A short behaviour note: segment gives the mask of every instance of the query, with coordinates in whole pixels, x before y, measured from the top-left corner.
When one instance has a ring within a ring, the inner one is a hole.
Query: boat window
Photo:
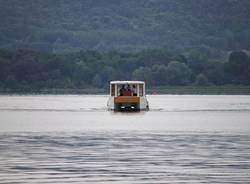
[[[143,96],[144,94],[143,88],[143,84],[139,84],[139,96]]]
[[[133,96],[137,96],[138,91],[138,87],[137,84],[133,84],[131,89],[132,95]]]
[[[115,96],[115,85],[113,83],[111,86],[111,96]]]
[[[123,84],[118,86],[119,94],[118,92],[119,96],[131,96],[132,94],[131,88],[130,84],[125,85]]]

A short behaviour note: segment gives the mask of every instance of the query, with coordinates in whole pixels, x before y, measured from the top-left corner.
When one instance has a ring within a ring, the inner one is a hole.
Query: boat
[[[108,110],[119,111],[144,111],[149,110],[149,106],[147,98],[146,99],[145,82],[143,81],[111,81],[110,84],[110,93],[109,98],[107,103],[108,109]]]

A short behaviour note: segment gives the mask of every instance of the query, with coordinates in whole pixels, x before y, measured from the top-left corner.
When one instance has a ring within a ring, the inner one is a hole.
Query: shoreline
[[[234,85],[226,85],[222,86],[167,86],[155,87],[151,87],[146,90],[148,95],[149,94],[166,94],[187,95],[240,95],[250,95],[250,86]],[[57,95],[64,94],[96,94],[94,95],[103,94],[108,94],[109,89],[99,88],[86,88],[82,89],[46,89],[34,90],[14,89],[16,90],[10,89],[0,89],[0,95],[9,94],[25,95],[26,94],[55,94],[53,95],[59,94]]]
[[[250,95],[250,86],[245,86],[229,85],[226,85],[222,86],[177,86],[159,87],[154,89],[150,89],[146,90],[150,93],[155,94],[176,94],[183,95],[187,94],[200,95]]]

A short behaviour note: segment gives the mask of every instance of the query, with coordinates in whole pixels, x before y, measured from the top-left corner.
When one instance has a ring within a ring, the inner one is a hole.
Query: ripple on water
[[[44,133],[4,134],[0,134],[0,178],[2,183],[92,183],[180,183],[250,183],[250,136],[245,134],[241,135],[223,134],[206,134],[200,133],[192,134],[172,133],[126,132],[87,132],[85,133],[70,133],[54,134]]]

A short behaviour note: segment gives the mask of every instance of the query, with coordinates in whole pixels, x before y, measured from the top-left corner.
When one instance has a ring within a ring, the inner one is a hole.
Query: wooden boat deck
[[[140,97],[136,96],[117,96],[119,97],[115,97],[114,100],[115,103],[139,103],[140,101]]]

